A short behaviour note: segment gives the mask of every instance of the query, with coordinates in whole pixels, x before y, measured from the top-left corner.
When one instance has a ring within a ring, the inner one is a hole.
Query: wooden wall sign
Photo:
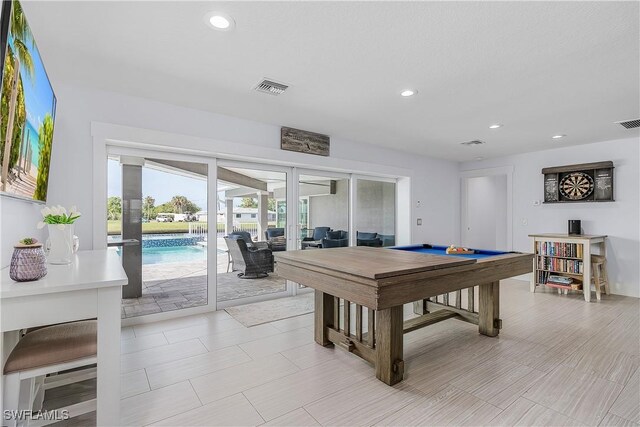
[[[589,163],[546,168],[542,169],[544,176],[544,203],[598,202],[614,201],[613,182],[613,161],[604,161],[606,162]]]
[[[284,150],[293,151],[324,156],[329,156],[330,152],[330,137],[326,135],[291,128],[285,127],[281,127],[281,149]]]

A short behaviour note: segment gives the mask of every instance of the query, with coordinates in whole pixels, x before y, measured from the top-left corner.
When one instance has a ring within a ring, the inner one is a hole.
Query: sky
[[[28,42],[27,45],[31,54],[34,67],[33,80],[30,80],[25,68],[21,65],[20,72],[23,84],[27,114],[27,118],[32,124],[37,131],[47,113],[53,114],[53,107],[54,93],[49,81],[37,47]],[[9,44],[15,53],[13,46],[14,40],[10,33],[9,38]]]
[[[155,199],[156,206],[164,203],[170,201],[173,196],[182,195],[199,206],[202,210],[206,210],[207,190],[207,183],[206,181],[151,169],[143,167],[142,172],[143,197],[149,195]],[[119,162],[111,159],[108,162],[108,197],[117,196],[121,197],[122,191],[122,187],[121,168]]]

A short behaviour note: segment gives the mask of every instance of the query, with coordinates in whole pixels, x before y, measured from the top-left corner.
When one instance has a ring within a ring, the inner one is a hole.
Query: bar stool
[[[8,357],[4,367],[4,410],[16,415],[23,411],[39,410],[42,402],[34,402],[44,397],[44,390],[94,377],[96,372],[91,370],[86,373],[78,375],[74,373],[56,376],[54,383],[48,383],[42,380],[46,375],[74,369],[97,363],[97,320],[86,320],[77,322],[54,325],[35,330],[26,334],[17,344]],[[56,411],[68,411],[68,416],[72,417],[96,410],[95,398],[83,402],[56,409]],[[57,421],[52,410],[37,419],[21,419],[3,420],[12,426],[31,425],[45,425]]]
[[[597,300],[601,300],[601,287],[604,286],[605,294],[609,295],[610,294],[607,270],[606,263],[606,257],[601,255],[591,255],[591,261],[592,279],[595,286]]]

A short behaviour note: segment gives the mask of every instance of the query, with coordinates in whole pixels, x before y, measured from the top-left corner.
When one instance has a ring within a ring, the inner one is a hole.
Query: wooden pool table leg
[[[418,301],[413,302],[413,310],[414,314],[421,315],[427,314],[429,313],[427,305],[427,299],[423,299]]]
[[[493,337],[498,335],[501,321],[499,317],[499,301],[500,297],[499,290],[499,281],[485,284],[479,285],[479,332],[481,334]]]
[[[323,346],[328,346],[333,344],[329,339],[327,328],[330,327],[334,327],[333,322],[335,301],[333,296],[317,290],[315,290],[315,303],[314,326],[314,336],[316,343],[317,343]]]
[[[377,378],[387,384],[392,385],[402,381],[404,368],[403,353],[403,306],[401,305],[386,309],[376,311],[376,327],[375,331],[376,339],[375,343],[376,351],[376,361],[375,365]]]

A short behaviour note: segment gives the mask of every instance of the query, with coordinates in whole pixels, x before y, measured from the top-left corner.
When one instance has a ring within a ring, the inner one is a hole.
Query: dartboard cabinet
[[[541,169],[544,176],[544,203],[600,202],[614,201],[613,161],[552,167]]]

